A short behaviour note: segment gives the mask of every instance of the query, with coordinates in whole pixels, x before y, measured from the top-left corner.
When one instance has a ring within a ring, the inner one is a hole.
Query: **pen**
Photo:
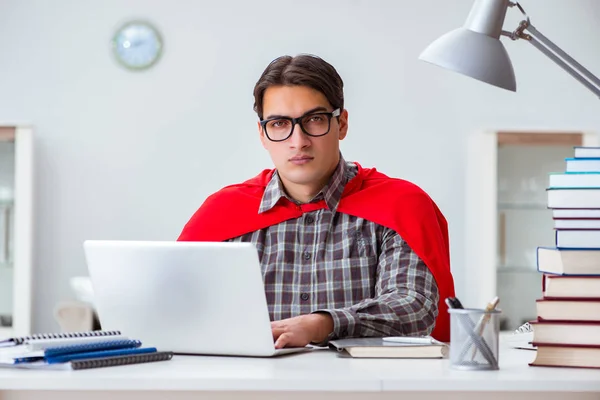
[[[499,298],[496,296],[488,303],[485,309],[485,313],[480,319],[474,330],[476,331],[479,336],[482,336],[485,326],[489,321],[491,317],[490,312],[494,310],[497,306],[499,302]],[[472,353],[472,361],[475,357],[477,352],[477,348],[475,347]]]
[[[450,298],[446,298],[445,301],[449,308],[454,309],[462,309],[464,308],[462,304],[457,297],[450,297]]]
[[[486,314],[483,315],[479,321],[476,327],[476,331],[477,330],[479,335],[483,334],[483,329],[491,317],[491,314],[488,314],[496,308],[499,302],[499,298],[496,296],[488,303],[485,309]]]
[[[388,342],[402,343],[413,344],[437,344],[441,343],[431,337],[403,337],[396,336],[392,337],[383,337],[382,340]]]

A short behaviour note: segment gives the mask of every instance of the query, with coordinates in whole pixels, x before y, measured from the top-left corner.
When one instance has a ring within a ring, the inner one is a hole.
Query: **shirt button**
[[[306,216],[305,218],[305,222],[308,224],[312,224],[314,222],[314,218],[311,216]]]
[[[300,297],[302,299],[300,300],[307,301],[309,298],[309,294],[307,293],[302,293]]]
[[[309,252],[304,252],[304,255],[303,253],[304,260],[310,260],[311,258],[311,253]]]

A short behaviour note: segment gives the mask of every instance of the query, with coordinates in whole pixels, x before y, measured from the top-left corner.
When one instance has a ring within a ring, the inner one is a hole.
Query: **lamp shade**
[[[516,91],[516,82],[513,67],[506,49],[499,39],[508,5],[508,0],[476,0],[464,27],[452,31],[442,36],[429,45],[420,55],[419,59],[462,74],[510,91]]]

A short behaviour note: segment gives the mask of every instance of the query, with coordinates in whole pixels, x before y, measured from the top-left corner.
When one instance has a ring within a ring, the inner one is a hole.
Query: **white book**
[[[549,188],[600,188],[600,172],[589,172],[587,173],[551,173],[549,176]]]
[[[600,248],[600,230],[556,230],[556,246],[559,248],[569,248],[592,249]]]
[[[600,188],[574,189],[563,189],[547,188],[548,204],[548,208],[600,208]]]
[[[577,146],[575,147],[574,148],[574,157],[577,158],[600,158],[600,147],[593,147]]]
[[[104,337],[83,337],[79,338],[59,339],[52,339],[38,340],[26,343],[25,346],[29,352],[34,352],[50,348],[64,346],[69,346],[81,344],[86,344],[104,342],[110,340],[110,341],[119,340],[128,340],[129,338],[125,336],[121,335],[114,335],[116,336]]]
[[[600,277],[600,250],[594,249],[563,249],[548,247],[537,247],[537,267],[539,272],[550,274],[565,275],[596,275]]]
[[[554,219],[586,219],[590,218],[593,219],[600,218],[600,209],[552,209],[552,215]]]
[[[112,330],[114,331],[97,331],[75,332],[40,333],[27,336],[2,339],[0,341],[0,348],[12,347],[22,345],[30,345],[36,343],[41,343],[43,347],[47,343],[53,346],[60,342],[59,341],[65,340],[69,343],[75,343],[74,340],[84,339],[84,343],[89,343],[91,338],[92,342],[95,338],[112,339],[122,336],[120,331]]]
[[[554,219],[554,229],[600,229],[600,219]]]
[[[565,158],[566,164],[566,172],[600,172],[600,158]]]

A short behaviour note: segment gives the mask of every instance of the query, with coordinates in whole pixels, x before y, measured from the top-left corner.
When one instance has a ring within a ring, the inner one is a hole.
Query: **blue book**
[[[157,349],[153,347],[149,348],[120,349],[113,350],[97,351],[61,355],[53,357],[46,357],[45,360],[48,364],[63,363],[78,360],[90,359],[107,358],[111,357],[132,355],[139,354],[156,353]]]
[[[600,158],[566,158],[566,172],[600,172]]]
[[[107,350],[111,350],[133,348],[139,348],[142,343],[138,340],[115,340],[117,341],[96,342],[98,343],[81,344],[69,346],[62,346],[47,348],[44,352],[44,357],[53,357],[62,355]]]
[[[94,352],[108,350],[112,350],[134,348],[140,347],[142,343],[138,340],[115,340],[109,341],[72,345],[66,345],[48,348],[40,352],[36,351],[32,352],[31,355],[22,355],[14,358],[16,363],[23,363],[43,360],[48,357],[54,357],[63,355]]]

